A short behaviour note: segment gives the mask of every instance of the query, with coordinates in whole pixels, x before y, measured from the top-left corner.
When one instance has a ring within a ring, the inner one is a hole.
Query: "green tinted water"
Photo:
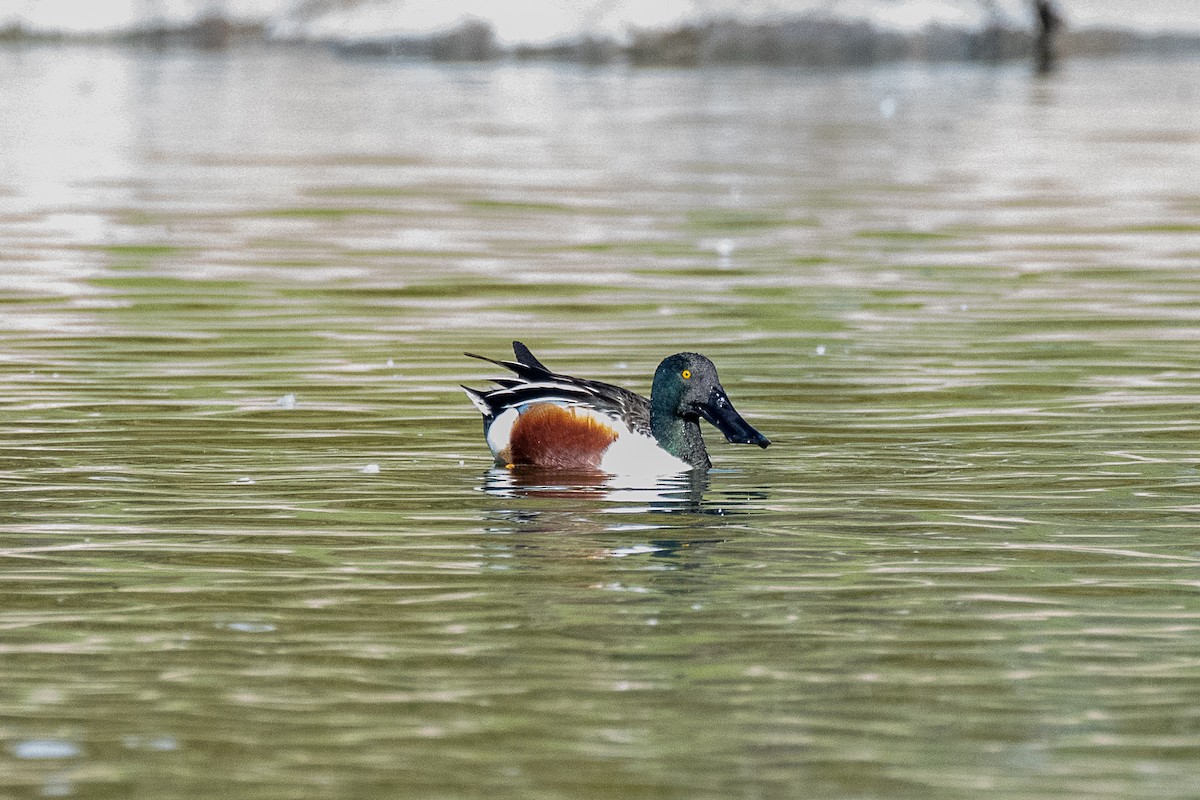
[[[1080,62],[1041,82],[1023,67],[886,69],[860,72],[582,70],[545,67],[442,68],[347,62],[309,51],[153,54],[83,47],[11,49],[0,54],[0,275],[0,795],[81,797],[1190,798],[1200,794],[1200,456],[1200,193],[1196,63]],[[716,469],[704,479],[633,487],[492,473],[477,414],[458,389],[496,374],[461,351],[503,356],[518,337],[554,368],[646,391],[659,358],[685,348],[712,356],[736,405],[775,444],[766,451],[708,440]]]

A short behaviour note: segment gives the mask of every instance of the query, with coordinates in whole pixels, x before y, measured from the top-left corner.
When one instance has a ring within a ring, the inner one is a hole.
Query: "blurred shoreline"
[[[1004,20],[978,27],[961,27],[935,23],[916,31],[897,30],[865,20],[842,19],[819,13],[804,13],[765,22],[723,18],[632,30],[625,39],[589,33],[540,44],[504,44],[487,21],[470,18],[449,29],[420,34],[386,35],[348,39],[329,37],[285,37],[276,35],[268,24],[211,14],[187,23],[151,25],[111,32],[66,33],[31,30],[16,22],[0,30],[0,47],[34,43],[89,43],[151,48],[185,48],[221,50],[250,46],[325,46],[346,57],[441,62],[554,61],[570,63],[689,67],[728,65],[765,65],[815,67],[855,66],[897,62],[1002,61],[1032,58],[1036,48],[1036,32]],[[1130,54],[1169,56],[1200,55],[1200,34],[1181,32],[1147,32],[1106,27],[1067,27],[1055,37],[1059,58]]]

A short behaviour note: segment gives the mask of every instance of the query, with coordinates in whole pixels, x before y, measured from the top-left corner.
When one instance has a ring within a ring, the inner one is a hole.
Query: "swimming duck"
[[[484,392],[462,386],[483,417],[485,437],[498,465],[509,467],[523,465],[561,469],[598,470],[615,474],[634,472],[674,473],[692,469],[703,470],[711,466],[699,425],[700,417],[714,425],[731,442],[768,446],[771,442],[743,419],[730,402],[711,360],[697,353],[678,353],[662,360],[655,373],[649,399],[615,385],[555,373],[543,365],[523,343],[513,341],[515,361],[498,360],[469,353],[464,354],[511,370],[517,377],[496,379],[499,388]]]

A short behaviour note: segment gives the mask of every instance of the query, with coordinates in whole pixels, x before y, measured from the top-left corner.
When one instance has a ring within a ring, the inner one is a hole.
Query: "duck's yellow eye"
[[[686,380],[690,378],[692,374],[690,370],[684,369],[681,373],[682,378]]]

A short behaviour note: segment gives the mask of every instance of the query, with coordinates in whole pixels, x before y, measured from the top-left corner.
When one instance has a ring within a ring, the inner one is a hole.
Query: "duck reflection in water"
[[[701,545],[718,545],[728,539],[728,507],[705,501],[710,481],[706,472],[693,472],[664,478],[652,486],[624,483],[619,477],[595,471],[565,471],[534,468],[492,469],[485,475],[483,490],[510,501],[515,498],[531,502],[514,505],[510,502],[488,513],[488,531],[521,534],[511,552],[571,554],[588,559],[642,557],[675,561],[680,556],[699,553]]]
[[[694,471],[659,477],[651,481],[610,474],[596,470],[566,470],[523,466],[489,470],[485,477],[483,489],[494,496],[585,501],[605,501],[643,507],[648,510],[705,513],[702,500],[711,483],[706,471]]]

